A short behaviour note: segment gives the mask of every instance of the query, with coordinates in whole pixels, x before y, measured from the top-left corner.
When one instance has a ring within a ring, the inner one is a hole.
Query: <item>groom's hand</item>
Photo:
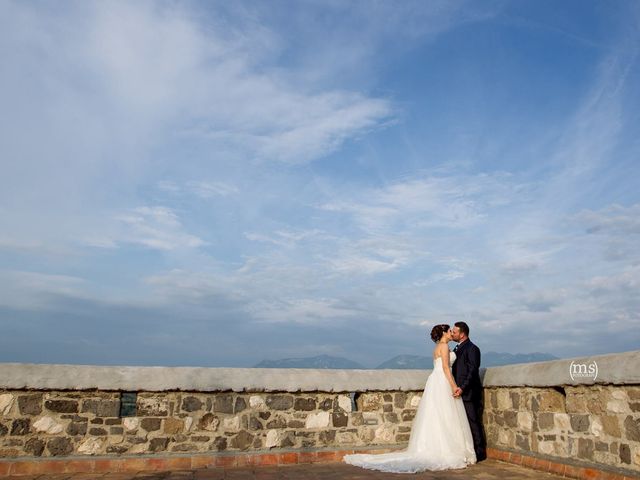
[[[459,387],[457,387],[453,394],[454,398],[456,398],[460,397],[462,393],[462,389]]]

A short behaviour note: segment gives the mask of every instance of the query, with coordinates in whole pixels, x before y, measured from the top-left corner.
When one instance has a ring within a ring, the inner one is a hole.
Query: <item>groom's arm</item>
[[[471,348],[467,349],[466,353],[467,358],[466,367],[467,367],[462,374],[459,383],[458,381],[458,385],[462,390],[463,392],[467,391],[473,377],[474,373],[479,372],[480,360],[480,351],[474,344]]]

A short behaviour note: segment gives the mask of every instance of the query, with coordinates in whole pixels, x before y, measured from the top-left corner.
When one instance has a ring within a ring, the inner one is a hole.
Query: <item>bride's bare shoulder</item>
[[[445,344],[438,344],[434,349],[433,353],[433,357],[434,359],[440,357],[442,357],[448,355],[449,349],[448,351],[448,346]]]

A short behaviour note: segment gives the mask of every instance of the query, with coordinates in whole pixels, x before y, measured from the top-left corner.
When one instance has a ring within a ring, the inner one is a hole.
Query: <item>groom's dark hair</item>
[[[467,336],[469,336],[469,329],[468,325],[464,322],[460,321],[461,322],[456,322],[454,325],[463,333]]]

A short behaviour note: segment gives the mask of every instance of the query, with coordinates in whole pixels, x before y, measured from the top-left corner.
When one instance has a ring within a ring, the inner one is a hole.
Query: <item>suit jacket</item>
[[[469,339],[458,346],[456,353],[456,359],[452,366],[452,374],[458,386],[463,389],[462,398],[465,401],[480,401],[482,396],[482,386],[479,373],[481,358],[481,353],[479,348]]]

